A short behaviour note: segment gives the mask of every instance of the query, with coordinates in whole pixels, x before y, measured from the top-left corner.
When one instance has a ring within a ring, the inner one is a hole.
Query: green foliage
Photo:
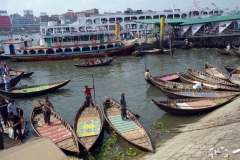
[[[163,126],[163,122],[157,122],[153,124],[154,128],[157,129],[163,128],[164,124]]]
[[[131,147],[127,149],[126,154],[127,155],[131,157],[134,157],[140,154],[142,152],[140,150],[136,148],[131,148]]]
[[[113,133],[109,139],[105,142],[103,144],[100,149],[100,153],[98,157],[95,157],[95,159],[90,159],[89,157],[89,160],[101,159],[112,160],[130,160],[130,158],[134,157],[141,153],[141,152],[139,149],[135,148],[129,148],[125,151],[127,152],[114,150],[117,143],[117,137],[116,133]]]
[[[167,134],[171,134],[171,131],[169,130],[165,127],[163,122],[157,122],[153,124],[154,128],[157,129],[161,129],[161,132],[159,132],[163,135]]]

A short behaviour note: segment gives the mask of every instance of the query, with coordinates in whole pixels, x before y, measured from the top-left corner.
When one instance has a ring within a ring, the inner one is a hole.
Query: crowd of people
[[[0,102],[0,113],[3,121],[3,125],[0,121],[0,150],[4,149],[3,137],[2,135],[4,132],[4,127],[6,131],[7,130],[10,128],[13,130],[14,136],[15,139],[19,139],[21,144],[23,141],[23,136],[21,131],[22,127],[22,122],[20,114],[18,110],[17,105],[14,99],[9,99],[7,102],[5,99],[1,99]]]
[[[104,61],[100,58],[95,61],[93,60],[87,60],[82,64],[85,65],[89,65],[100,64],[104,63],[108,61],[108,57],[105,57]]]

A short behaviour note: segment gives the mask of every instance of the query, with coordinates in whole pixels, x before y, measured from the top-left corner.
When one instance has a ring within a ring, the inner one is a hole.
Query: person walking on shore
[[[86,101],[86,105],[88,108],[91,104],[91,100],[92,98],[91,93],[91,89],[94,89],[94,84],[93,87],[88,87],[86,84],[85,88],[84,93]]]
[[[43,113],[45,124],[46,125],[51,125],[50,116],[51,118],[51,111],[52,109],[54,112],[54,108],[52,104],[48,99],[48,97],[49,96],[45,97],[45,101],[41,104],[43,108]]]
[[[127,107],[125,99],[125,93],[121,93],[120,101],[120,105],[121,109],[120,107],[121,113],[122,120],[123,120],[127,119],[126,108]]]

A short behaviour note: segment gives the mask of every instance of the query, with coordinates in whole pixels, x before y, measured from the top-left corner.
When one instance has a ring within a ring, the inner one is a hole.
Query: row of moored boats
[[[236,97],[240,95],[240,69],[238,66],[237,68],[228,66],[224,66],[230,73],[229,75],[220,69],[210,63],[206,62],[204,66],[205,73],[198,70],[187,67],[187,71],[154,77],[150,75],[148,79],[146,79],[148,83],[155,86],[160,89],[163,93],[171,99],[164,101],[157,101],[153,99],[152,100],[156,106],[165,111],[174,114],[178,114],[182,115],[187,114],[193,114],[210,111],[215,109],[229,102]],[[193,89],[193,85],[200,84],[202,87],[202,89]]]

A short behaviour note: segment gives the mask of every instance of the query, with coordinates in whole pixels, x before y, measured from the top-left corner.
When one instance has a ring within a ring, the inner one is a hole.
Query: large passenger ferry
[[[114,13],[94,14],[93,15],[89,14],[86,16],[78,18],[76,22],[72,24],[51,25],[41,27],[41,34],[46,34],[50,32],[54,31],[54,33],[75,32],[81,32],[98,31],[108,33],[106,32],[111,32],[115,30],[115,23],[120,23],[120,33],[122,38],[139,37],[145,33],[145,28],[144,24],[138,24],[134,21],[138,20],[159,19],[162,17],[166,17],[166,19],[179,19],[202,18],[207,18],[213,16],[219,16],[223,14],[228,14],[223,10],[219,9],[214,5],[215,9],[203,8],[198,7],[198,3],[194,3],[194,8],[189,11],[183,11],[179,9],[175,9],[175,8],[162,11],[152,11],[150,10],[146,11],[138,10],[133,10],[129,8],[123,13],[119,12]],[[151,28],[157,27],[153,24],[147,26],[147,31],[149,32]]]

